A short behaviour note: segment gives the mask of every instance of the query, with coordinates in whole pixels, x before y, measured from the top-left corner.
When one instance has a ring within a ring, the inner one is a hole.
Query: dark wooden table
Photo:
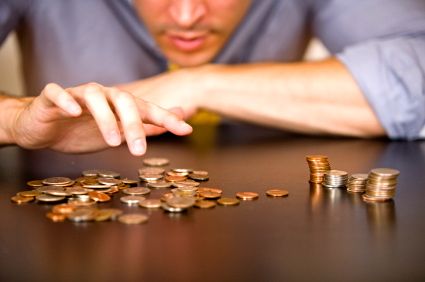
[[[204,185],[222,188],[225,195],[233,196],[237,191],[255,191],[261,194],[259,200],[241,203],[238,207],[217,207],[211,210],[192,209],[182,214],[168,214],[160,210],[150,212],[138,207],[127,207],[119,202],[119,195],[115,195],[113,202],[99,205],[104,207],[115,206],[130,212],[146,213],[151,216],[147,224],[132,226],[111,222],[75,224],[71,222],[53,223],[44,216],[51,206],[36,203],[17,205],[10,202],[10,197],[25,188],[25,181],[53,176],[77,177],[83,169],[98,168],[116,170],[126,177],[137,178],[137,169],[142,167],[142,159],[131,156],[124,147],[87,155],[67,155],[49,151],[27,151],[12,147],[0,148],[0,281],[425,281],[425,142],[391,142],[381,139],[370,140],[309,137],[289,134],[248,126],[227,125],[216,132],[207,127],[196,129],[194,136],[182,138],[166,136],[150,140],[147,156],[168,157],[171,161],[170,167],[188,167],[210,171],[211,180]],[[359,195],[352,195],[341,189],[311,188],[308,182],[309,173],[305,156],[312,153],[329,155],[332,168],[345,170],[350,173],[367,172],[374,167],[391,167],[401,170],[395,201],[377,204],[365,204]],[[290,192],[289,197],[281,199],[267,198],[264,193],[268,188],[283,188]],[[153,191],[151,197],[159,196],[164,190]]]

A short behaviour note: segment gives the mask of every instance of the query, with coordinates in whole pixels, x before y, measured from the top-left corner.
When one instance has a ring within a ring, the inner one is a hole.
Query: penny
[[[167,199],[175,196],[174,195],[174,194],[170,192],[166,193],[164,193],[160,199],[161,201],[166,202]]]
[[[87,207],[94,206],[96,205],[96,201],[92,199],[84,200],[77,198],[69,198],[68,201],[68,203],[73,205],[77,207]],[[88,195],[83,195],[86,196]]]
[[[118,179],[114,178],[100,177],[96,180],[101,184],[103,184],[108,186],[119,185],[123,182],[122,181]]]
[[[206,192],[212,192],[222,194],[223,191],[221,189],[217,188],[201,187],[198,188],[198,193],[204,192],[208,191]]]
[[[50,219],[51,221],[56,222],[61,222],[65,221],[66,217],[66,215],[52,212],[50,212],[46,214],[46,217]]]
[[[258,193],[254,192],[237,192],[236,195],[237,198],[244,200],[253,200],[258,199],[259,195]]]
[[[96,216],[97,210],[93,208],[87,207],[83,207],[85,208],[80,208],[68,214],[67,217],[70,221],[77,222],[81,222],[94,220]]]
[[[272,197],[285,197],[289,195],[289,192],[287,190],[277,189],[270,189],[266,191],[266,195]]]
[[[84,170],[82,173],[83,176],[88,177],[97,177],[99,174],[99,170],[95,169],[91,169],[93,170]]]
[[[125,178],[123,180],[122,178],[122,183],[133,186],[133,185],[137,185],[138,184],[138,180],[131,179]]]
[[[21,204],[30,202],[34,200],[34,197],[25,197],[17,195],[16,195],[12,197],[11,196],[11,201],[17,204]]]
[[[96,191],[93,191],[88,193],[88,194],[90,197],[90,198],[98,202],[106,202],[111,200],[111,197],[108,195],[104,193]]]
[[[198,202],[197,200],[194,206],[198,208],[205,209],[207,209],[212,208],[216,206],[216,203],[213,201],[203,200],[199,200]]]
[[[123,193],[130,195],[145,195],[150,193],[152,191],[148,188],[144,187],[130,187],[132,188],[127,188],[122,190]]]
[[[140,202],[139,201],[139,206],[140,206],[144,208],[153,209],[160,208],[161,206],[161,200],[159,199],[147,199]]]
[[[172,184],[171,182],[163,181],[160,181],[156,182],[149,182],[145,185],[148,186],[146,187],[159,189],[164,188],[169,188],[173,185]]]
[[[139,196],[124,196],[120,198],[120,201],[128,205],[135,205],[142,201],[146,199],[145,197]]]
[[[147,166],[165,166],[169,164],[169,160],[165,158],[146,158],[143,160],[143,164]]]
[[[205,181],[209,180],[209,178],[208,174],[201,174],[191,173],[187,176],[191,179],[198,181]]]
[[[200,193],[198,188],[198,194],[202,197],[208,199],[215,199],[220,198],[222,194],[214,191],[201,191]]]
[[[18,196],[25,197],[35,197],[41,194],[42,193],[36,190],[30,190],[28,191],[22,191],[17,193]]]
[[[180,176],[176,175],[176,176],[167,175],[166,177],[165,175],[165,180],[171,182],[179,182],[184,181],[188,178],[185,176]]]
[[[170,206],[176,208],[182,208],[184,209],[192,207],[195,203],[195,199],[190,197],[172,197],[168,199],[167,199],[166,203]]]
[[[98,170],[98,175],[99,177],[110,178],[119,178],[120,176],[120,174],[118,172],[106,170]]]
[[[181,181],[177,182],[172,182],[172,186],[177,187],[189,187],[187,186],[192,187],[197,187],[201,184],[200,183],[193,180],[188,179],[188,180]]]
[[[27,185],[33,188],[38,187],[40,187],[44,185],[42,181],[43,180],[31,180],[33,181],[29,181],[28,180]]]
[[[44,193],[49,195],[56,196],[62,196],[64,197],[73,195],[70,192],[66,191],[64,187],[60,186],[49,186],[48,188],[44,190]]]
[[[164,178],[165,177],[161,174],[140,174],[139,176],[140,180],[147,182],[155,182],[160,180]]]
[[[148,220],[148,216],[143,214],[139,214],[133,213],[135,214],[124,214],[118,217],[118,219],[121,223],[128,224],[140,224],[144,223]]]
[[[217,203],[224,206],[234,206],[239,204],[240,202],[239,200],[235,198],[230,198],[224,197],[219,199],[218,198]]]
[[[166,175],[171,176],[185,176],[185,177],[190,173],[186,172],[180,172],[168,171],[167,170]]]
[[[72,204],[66,203],[62,204],[56,205],[52,207],[52,212],[56,214],[64,214],[64,215],[68,214],[72,212],[76,209],[76,206]]]
[[[157,167],[145,167],[147,168],[142,168],[138,170],[139,175],[148,174],[158,174],[162,175],[166,172],[165,171],[163,168]]]

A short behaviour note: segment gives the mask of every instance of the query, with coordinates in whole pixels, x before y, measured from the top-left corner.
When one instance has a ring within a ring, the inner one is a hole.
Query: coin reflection
[[[395,204],[393,200],[389,200],[391,201],[373,203],[369,203],[366,205],[367,211],[367,218],[369,227],[371,231],[375,236],[377,238],[381,239],[392,234],[391,231],[395,230],[396,220],[396,213]]]

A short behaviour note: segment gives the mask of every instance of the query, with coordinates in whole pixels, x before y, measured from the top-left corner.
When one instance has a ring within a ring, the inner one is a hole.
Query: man
[[[1,0],[0,5],[0,41],[10,30],[17,30],[22,49],[27,93],[31,95],[40,95],[35,98],[17,99],[4,96],[0,104],[0,143],[16,143],[27,148],[51,148],[69,152],[94,150],[121,144],[122,131],[132,153],[140,156],[145,150],[144,136],[169,130],[177,134],[188,134],[192,129],[179,118],[187,119],[202,108],[230,117],[285,129],[314,134],[333,134],[362,137],[387,136],[394,138],[416,139],[425,136],[425,2],[421,0],[365,0],[353,1],[331,0],[133,0],[56,1],[52,0]],[[319,62],[299,62],[312,35],[319,37],[334,55],[329,59]],[[76,132],[86,136],[88,130],[94,137],[83,141],[66,140]],[[181,70],[166,72],[170,66],[178,66]],[[150,103],[175,111],[170,113]],[[40,136],[38,126],[48,133]],[[68,128],[59,125],[65,118]]]

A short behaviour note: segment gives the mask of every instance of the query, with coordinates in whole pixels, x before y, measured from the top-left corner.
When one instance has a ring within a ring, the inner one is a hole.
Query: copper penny
[[[272,197],[285,197],[289,195],[289,192],[287,190],[277,189],[271,189],[266,191],[266,195]]]
[[[237,192],[236,195],[237,198],[244,200],[254,200],[258,198],[259,196],[259,194],[255,192]]]

